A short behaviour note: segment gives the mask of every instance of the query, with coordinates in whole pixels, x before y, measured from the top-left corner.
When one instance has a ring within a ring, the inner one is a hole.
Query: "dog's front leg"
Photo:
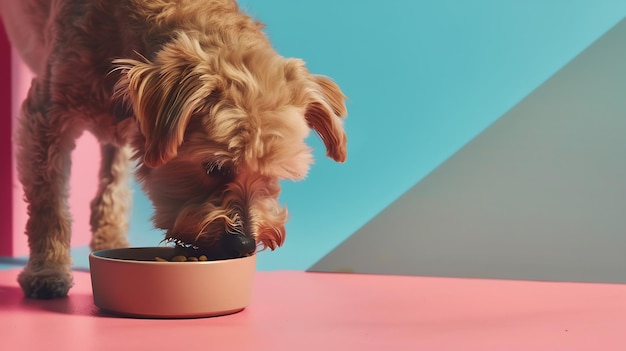
[[[127,238],[128,222],[127,215],[132,199],[129,184],[129,166],[131,154],[130,147],[124,146],[120,147],[108,144],[101,146],[101,167],[99,175],[99,189],[91,204],[91,213],[90,222],[93,235],[91,243],[91,250],[96,250],[125,247],[129,244]]]
[[[75,146],[77,130],[72,127],[78,123],[63,118],[58,110],[50,106],[48,94],[43,84],[34,79],[22,109],[22,113],[18,127],[17,142],[17,165],[19,178],[22,183],[29,217],[26,226],[30,254],[28,262],[18,279],[25,296],[35,298],[55,298],[65,296],[72,284],[70,247],[71,221],[67,200],[68,196],[68,181],[71,164],[71,152]]]

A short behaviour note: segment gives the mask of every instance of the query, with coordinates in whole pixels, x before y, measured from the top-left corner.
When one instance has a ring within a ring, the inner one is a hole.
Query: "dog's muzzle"
[[[233,234],[227,233],[222,235],[219,242],[222,248],[228,256],[239,257],[243,257],[252,255],[256,250],[257,245],[255,239],[252,237],[240,234]]]

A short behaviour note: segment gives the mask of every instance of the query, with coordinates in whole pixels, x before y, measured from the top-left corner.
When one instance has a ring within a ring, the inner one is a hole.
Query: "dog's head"
[[[301,60],[282,58],[268,46],[209,52],[195,40],[181,33],[177,38],[162,48],[152,60],[116,60],[123,74],[116,89],[132,107],[139,131],[135,144],[139,163],[138,176],[155,207],[154,226],[167,230],[166,239],[207,249],[238,251],[234,253],[244,255],[254,252],[257,247],[275,249],[285,241],[286,210],[279,205],[280,179],[299,180],[305,177],[312,162],[311,148],[304,142],[312,129],[322,138],[329,157],[339,162],[346,160],[346,139],[342,119],[346,114],[343,94],[338,86],[328,78],[310,73]]]

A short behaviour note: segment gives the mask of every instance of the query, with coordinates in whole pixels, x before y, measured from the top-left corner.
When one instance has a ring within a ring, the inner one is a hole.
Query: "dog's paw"
[[[29,298],[44,299],[64,298],[73,284],[73,278],[71,273],[69,270],[61,269],[44,269],[34,270],[27,267],[22,271],[18,277],[18,281],[25,296]]]

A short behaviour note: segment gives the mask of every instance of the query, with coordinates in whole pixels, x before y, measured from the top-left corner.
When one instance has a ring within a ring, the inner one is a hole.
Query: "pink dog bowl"
[[[104,250],[93,252],[89,257],[94,303],[102,310],[126,316],[139,317],[174,318],[188,318],[216,316],[240,312],[250,303],[257,255],[234,259],[199,262],[156,262],[155,257],[169,258],[174,255],[174,247],[147,247]]]

